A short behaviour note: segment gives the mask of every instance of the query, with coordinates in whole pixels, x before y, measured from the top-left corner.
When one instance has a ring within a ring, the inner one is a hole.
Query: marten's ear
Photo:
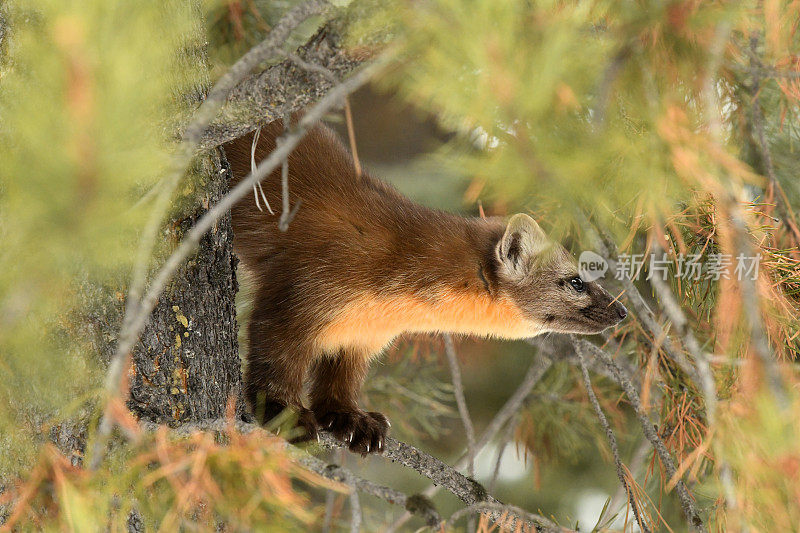
[[[545,233],[531,217],[525,214],[516,214],[510,219],[504,234],[496,249],[497,258],[509,274],[524,276],[528,271],[532,260],[548,246],[549,242]]]

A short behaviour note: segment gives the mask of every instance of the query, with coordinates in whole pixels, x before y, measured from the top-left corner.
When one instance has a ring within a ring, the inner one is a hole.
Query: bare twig
[[[652,446],[646,439],[641,441],[634,453],[630,462],[630,466],[629,470],[634,477],[638,476],[642,471],[645,465],[646,458],[649,457]],[[621,485],[613,496],[606,507],[605,512],[598,518],[598,524],[602,524],[614,513],[614,509],[620,508],[627,502],[628,498],[627,487]]]
[[[450,370],[454,393],[460,417],[465,430],[467,441],[467,472],[469,477],[475,478],[475,438],[474,429],[466,403],[461,376],[460,367],[451,334],[444,334],[445,351],[447,356]],[[471,532],[475,531],[474,517],[470,517],[467,527],[467,531]],[[349,105],[345,107],[348,120],[348,130],[352,133],[352,120],[349,113]],[[351,144],[354,149],[355,146],[355,138],[353,133],[351,136]],[[354,156],[358,170],[360,171],[357,158]]]
[[[749,65],[745,68],[748,72],[761,78],[771,78],[794,79],[800,78],[800,71],[782,70],[773,66],[765,64],[757,54],[757,47],[759,38],[757,33],[753,32],[750,37],[749,47],[741,50],[749,57]],[[740,65],[731,65],[731,68],[744,68]]]
[[[677,480],[675,487],[682,509],[692,530],[704,532],[706,529],[692,496],[686,485],[681,478],[676,476],[677,468],[663,441],[659,436],[652,421],[644,410],[638,393],[629,379],[624,376],[614,360],[606,351],[583,339],[573,339],[576,351],[582,348],[589,350],[602,360],[615,372],[615,381],[621,385],[633,408],[645,436],[654,448],[663,466],[668,478]]]
[[[751,90],[752,100],[752,108],[751,112],[753,131],[758,151],[763,162],[767,177],[776,194],[774,200],[780,218],[786,228],[793,234],[796,243],[800,244],[800,232],[788,199],[777,177],[771,152],[766,137],[764,123],[764,117],[759,93],[762,75],[760,70],[763,66],[756,53],[759,37],[755,34],[751,36],[749,53],[751,74],[753,78]]]
[[[767,384],[779,408],[784,410],[790,406],[789,397],[777,361],[770,346],[765,330],[761,315],[761,308],[756,280],[744,275],[740,281],[742,306],[745,311],[743,314],[750,334],[750,343],[762,363],[767,380]],[[729,206],[731,219],[735,234],[735,247],[738,255],[743,255],[752,257],[754,252],[739,205],[732,202]]]
[[[350,529],[351,533],[357,533],[360,531],[362,520],[362,516],[361,507],[357,492],[353,491],[350,495],[349,498],[351,506],[351,527]]]
[[[445,526],[450,526],[463,517],[474,513],[487,514],[500,517],[497,521],[500,526],[506,530],[515,531],[527,531],[526,529],[520,528],[518,529],[511,517],[516,516],[531,522],[535,522],[537,515],[532,514],[518,507],[511,505],[499,503],[479,502],[454,512],[446,521]],[[564,532],[571,531],[565,528],[556,527],[555,531],[560,531]]]
[[[253,184],[254,199],[257,209],[263,212],[263,209],[260,204],[259,197],[260,196],[264,203],[270,215],[274,215],[275,214],[270,205],[260,182]],[[251,173],[255,173],[257,166],[255,155],[258,142],[260,137],[261,127],[258,127],[255,131],[251,145]]]
[[[595,107],[595,122],[601,127],[604,123],[612,87],[623,69],[631,54],[632,47],[628,42],[618,50],[605,68],[601,82],[597,91],[597,104]]]
[[[350,147],[357,177],[360,178],[362,174],[362,169],[358,155],[354,128],[351,110],[349,100],[345,99],[344,109]]]
[[[458,358],[455,349],[451,334],[444,334],[445,351],[448,360],[455,397],[458,409],[465,431],[467,439],[467,472],[470,477],[474,477],[475,445],[475,434],[474,429],[466,403]]]
[[[279,222],[279,230],[286,233],[288,226],[294,218],[301,205],[301,200],[298,200],[294,207],[290,210],[288,178],[288,157],[283,161],[281,172],[282,196],[282,213]],[[310,72],[314,72],[322,75],[333,83],[338,83],[337,77],[328,69],[322,66],[307,62],[295,53],[280,51],[279,53],[283,55],[302,68]],[[285,135],[288,135],[290,128],[290,115],[285,112],[283,120]],[[353,148],[353,154],[356,165],[358,175],[360,175],[360,168],[354,145]],[[349,105],[347,97],[344,98],[345,109],[349,109]],[[277,142],[281,142],[280,138]]]
[[[778,400],[785,406],[788,402],[781,378],[761,322],[758,294],[755,280],[743,279],[741,284],[744,309],[750,310],[746,315],[751,335],[751,341],[765,368],[771,389]],[[800,233],[785,194],[776,174],[772,157],[765,135],[763,113],[760,102],[759,90],[760,86],[760,77],[754,71],[753,88],[752,119],[758,147],[770,182],[778,193],[775,199],[776,208],[784,224],[794,235],[796,242],[800,243]],[[737,204],[731,202],[731,215],[737,235],[736,247],[740,253],[747,252],[752,253],[752,247],[747,237],[746,225]],[[756,53],[759,37],[754,33],[750,39],[750,50],[751,66],[756,67],[761,65]]]
[[[650,530],[642,518],[640,510],[632,489],[625,473],[625,469],[621,460],[617,443],[616,438],[604,414],[597,398],[593,390],[581,345],[577,343],[574,335],[572,338],[573,342],[576,346],[576,353],[578,357],[585,387],[591,404],[596,414],[605,433],[611,449],[617,475],[628,496],[628,500],[631,506],[637,523],[643,532],[648,533]]]
[[[476,443],[476,452],[478,452],[491,442],[509,419],[519,412],[533,388],[537,384],[552,365],[552,361],[544,357],[537,357],[528,370],[521,383],[512,395],[506,402],[503,407],[499,410]],[[405,513],[387,529],[385,533],[391,533],[398,530],[410,519],[411,513]],[[421,494],[428,498],[433,497],[441,488],[437,485],[431,485]],[[457,469],[463,469],[467,463],[467,453],[465,452],[453,466]]]
[[[356,176],[360,178],[362,174],[362,168],[359,159],[351,109],[348,98],[345,98],[344,105],[345,118],[348,135],[348,139],[355,169]],[[323,76],[333,83],[338,83],[336,75],[329,69],[320,65],[307,62],[295,54],[287,53],[287,58],[305,70],[319,74]]]
[[[494,490],[497,479],[498,479],[500,467],[506,450],[513,439],[516,428],[520,418],[519,413],[516,413],[508,423],[506,427],[506,430],[501,438],[491,478],[489,482],[488,489],[491,493]]]
[[[253,183],[260,181],[275,169],[300,141],[308,129],[323,117],[325,113],[340,102],[342,97],[364,84],[385,65],[385,55],[383,60],[378,60],[358,72],[334,88],[316,104],[310,108],[298,122],[293,132],[264,160],[258,165],[257,172],[243,179],[200,218],[187,234],[179,246],[167,259],[156,275],[126,328],[122,332],[109,371],[106,382],[106,390],[109,397],[115,396],[119,390],[125,359],[134,346],[158,299],[172,276],[194,250],[202,237],[222,215],[226,213],[234,204],[248,193]],[[95,470],[102,460],[104,446],[113,425],[109,416],[105,414],[93,446],[90,467]]]
[[[362,169],[358,154],[352,115],[349,99],[345,97],[344,102],[344,110],[350,148],[357,178],[362,176]],[[336,75],[331,70],[319,65],[307,62],[297,55],[291,53],[287,53],[287,58],[305,70],[322,75],[332,83],[338,83]]]
[[[326,493],[325,511],[322,528],[322,533],[328,533],[330,532],[333,519],[333,515],[336,497],[336,493],[332,490],[327,490]]]
[[[761,77],[766,78],[798,79],[800,79],[800,72],[796,71],[791,71],[781,70],[770,67],[760,66],[756,71]]]
[[[288,177],[289,173],[288,153],[283,160],[281,166],[282,207],[282,210],[278,225],[280,232],[286,232],[290,223],[293,219],[299,209],[301,202],[299,198],[294,208],[290,210],[289,187]],[[283,119],[284,135],[276,141],[276,147],[280,145],[289,134],[291,117],[290,113],[285,113]]]
[[[331,82],[335,84],[339,83],[337,76],[329,69],[323,66],[308,62],[295,53],[291,52],[281,52],[288,59],[305,70],[311,72],[319,74],[323,76]]]
[[[513,416],[519,412],[534,386],[538,383],[547,371],[552,365],[551,361],[540,356],[532,363],[522,381],[516,390],[497,413],[479,438],[476,443],[476,451],[483,449],[497,434],[506,422]],[[463,457],[456,465],[457,468],[462,468],[465,463],[465,459]]]
[[[552,343],[552,348],[542,353],[553,363],[560,362],[565,362],[575,366],[579,365],[578,357],[575,353],[574,348],[568,336],[564,335],[553,335],[548,338],[548,343]],[[608,366],[605,362],[595,359],[589,359],[586,363],[590,371],[596,374],[602,375],[616,382],[616,371]],[[637,387],[637,389],[641,388],[636,369],[628,361],[622,360],[615,361],[619,371]],[[611,349],[615,353],[619,350]]]
[[[334,513],[335,511],[336,495],[335,491],[329,489],[326,492],[325,514],[322,529],[322,533],[329,533],[333,523]],[[340,449],[338,453],[339,457],[338,462],[344,465],[345,455],[345,451]]]

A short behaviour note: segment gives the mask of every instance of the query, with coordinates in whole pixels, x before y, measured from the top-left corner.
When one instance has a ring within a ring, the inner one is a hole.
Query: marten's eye
[[[576,276],[569,280],[570,283],[574,290],[578,291],[576,292],[581,292],[585,291],[585,286],[583,281],[581,278]]]

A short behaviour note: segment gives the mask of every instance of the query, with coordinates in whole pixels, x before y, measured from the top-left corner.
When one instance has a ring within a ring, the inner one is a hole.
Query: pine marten
[[[326,428],[360,454],[380,452],[390,424],[384,414],[360,410],[358,398],[371,359],[400,334],[444,332],[511,339],[529,338],[545,332],[597,333],[625,318],[627,310],[597,283],[582,280],[569,253],[551,240],[528,214],[513,215],[507,223],[502,218],[468,218],[418,205],[369,173],[357,174],[352,157],[333,131],[321,124],[312,128],[288,158],[289,193],[292,204],[303,202],[286,232],[278,231],[278,216],[259,209],[251,195],[233,207],[234,250],[255,279],[254,305],[249,325],[249,351],[245,373],[245,399],[264,424],[288,407],[295,411],[306,438],[315,438],[318,428]],[[251,169],[252,132],[223,146],[236,182],[248,175]],[[284,130],[281,120],[262,128],[255,152],[256,163],[269,155]],[[263,181],[263,190],[271,206],[281,206],[280,168]],[[302,394],[308,377],[310,409],[303,407]]]

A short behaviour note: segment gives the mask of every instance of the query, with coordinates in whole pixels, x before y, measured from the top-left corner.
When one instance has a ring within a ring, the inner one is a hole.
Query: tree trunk
[[[197,253],[182,266],[160,298],[134,350],[128,407],[139,417],[153,422],[173,424],[225,416],[228,403],[234,401],[237,415],[242,413],[240,363],[238,348],[235,296],[238,289],[235,272],[237,260],[233,252],[233,233],[230,213],[226,213],[201,240]],[[188,191],[187,206],[175,210],[163,233],[169,242],[178,243],[200,217],[227,193],[230,170],[221,149],[213,149],[209,155],[200,156],[191,170],[187,185]],[[195,0],[187,0],[197,11],[195,34],[188,37],[177,61],[190,67],[197,73],[196,84],[177,89],[175,96],[189,117],[206,96],[210,84],[201,11]]]
[[[182,267],[158,302],[134,352],[134,372],[131,377],[129,407],[141,418],[161,423],[174,423],[223,417],[229,401],[235,401],[237,415],[241,413],[240,389],[241,375],[238,349],[235,298],[238,287],[235,275],[236,259],[232,251],[233,234],[229,212],[202,240],[197,254]],[[190,217],[170,223],[169,235],[177,242],[202,214],[226,193],[229,169],[220,150],[202,159],[196,178],[203,186],[202,204]]]

